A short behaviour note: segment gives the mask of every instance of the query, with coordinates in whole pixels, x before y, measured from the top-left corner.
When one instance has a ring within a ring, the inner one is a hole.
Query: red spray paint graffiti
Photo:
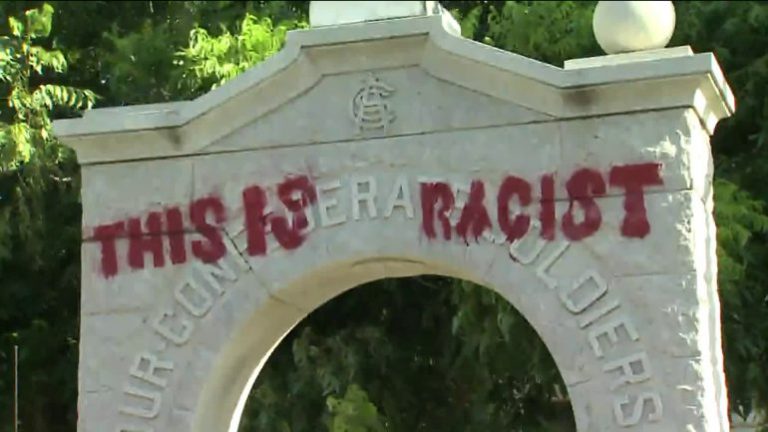
[[[424,182],[420,183],[421,231],[430,240],[452,240],[454,234],[465,242],[476,241],[487,231],[493,229],[494,219],[509,243],[527,234],[534,217],[539,219],[542,239],[552,240],[556,239],[557,219],[555,200],[555,173],[546,173],[539,178],[538,197],[534,200],[534,185],[522,178],[510,175],[503,178],[496,194],[488,194],[483,180],[473,180],[470,185],[468,199],[461,208],[455,225],[450,218],[457,201],[451,186],[448,182]],[[206,262],[215,262],[227,253],[222,227],[229,217],[225,203],[218,196],[207,196],[191,202],[186,208],[175,206],[149,213],[143,218],[134,217],[94,227],[93,238],[100,245],[102,274],[106,277],[115,276],[121,270],[116,243],[119,237],[128,237],[128,250],[124,264],[131,269],[143,269],[150,265],[155,268],[186,263],[191,257]],[[651,232],[645,205],[646,188],[663,184],[658,162],[613,166],[605,176],[600,170],[584,168],[574,171],[565,182],[568,208],[560,217],[560,231],[568,240],[577,241],[590,237],[599,231],[603,221],[603,215],[598,200],[612,188],[622,190],[624,198],[624,215],[620,230],[623,237],[642,239]],[[276,196],[283,213],[268,212],[269,200],[266,188],[259,185],[251,185],[244,188],[241,195],[247,244],[245,252],[251,256],[267,255],[267,235],[270,231],[281,247],[292,251],[306,242],[305,230],[309,225],[308,211],[318,202],[320,192],[308,176],[291,176],[276,186]],[[191,241],[188,249],[185,240],[185,231],[195,232],[201,237]],[[495,201],[495,209],[486,208],[487,201]],[[577,223],[577,208],[583,216]],[[185,226],[185,211],[190,226]],[[512,211],[513,202],[518,210]]]

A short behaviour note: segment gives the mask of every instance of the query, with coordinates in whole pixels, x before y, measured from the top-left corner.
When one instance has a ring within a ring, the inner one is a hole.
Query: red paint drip
[[[583,168],[574,172],[566,184],[566,188],[569,196],[569,207],[563,218],[562,227],[563,233],[569,240],[576,241],[581,240],[592,235],[600,228],[602,221],[601,211],[594,197],[604,195],[606,191],[606,184],[600,172],[592,169]],[[584,220],[577,224],[574,220],[574,206],[577,202],[581,206],[585,214]]]
[[[270,219],[272,230],[277,240],[281,246],[288,250],[292,250],[301,246],[305,240],[305,236],[301,231],[308,227],[308,221],[305,210],[317,201],[317,195],[314,186],[307,176],[299,176],[301,177],[289,178],[279,185],[277,190],[279,199],[292,214],[292,223],[289,224],[287,217],[279,216],[275,216]],[[295,194],[299,195],[298,199]]]
[[[116,275],[118,271],[118,267],[116,245],[116,238],[124,233],[125,229],[125,225],[123,221],[119,221],[111,224],[97,226],[94,230],[94,238],[101,244],[101,270],[105,278],[110,278]]]
[[[223,202],[217,197],[205,197],[194,201],[190,206],[190,219],[194,227],[206,240],[195,240],[191,242],[192,254],[204,262],[208,263],[217,261],[224,256],[226,252],[226,248],[220,228],[226,219],[226,212]],[[213,213],[214,222],[213,224],[208,221],[208,214]]]
[[[266,222],[267,217],[266,212],[267,199],[265,191],[259,186],[255,185],[245,188],[242,193],[245,215],[245,225],[247,237],[247,250],[249,255],[253,256],[266,254],[267,247],[266,238]]]
[[[542,175],[540,184],[541,190],[540,208],[539,219],[541,226],[541,238],[551,241],[555,239],[556,222],[555,201],[555,183],[553,174]]]
[[[135,218],[99,226],[94,229],[94,238],[101,246],[101,271],[107,279],[119,272],[116,240],[119,236],[128,234],[128,266],[139,270],[145,267],[145,255],[151,254],[155,268],[165,266],[163,236],[168,234],[170,263],[180,264],[188,261],[185,241],[183,213],[179,207],[171,207],[162,212],[150,212],[145,219]],[[307,210],[317,199],[317,193],[311,180],[306,175],[285,179],[277,188],[278,198],[289,214],[282,216],[266,214],[267,198],[265,190],[255,184],[242,190],[249,255],[265,255],[267,249],[266,232],[268,223],[281,246],[289,250],[298,248],[304,243],[309,222]],[[567,239],[574,241],[584,239],[598,231],[602,222],[601,211],[595,198],[606,194],[606,183],[599,171],[586,168],[575,171],[566,184],[570,205],[562,219],[562,230]],[[623,188],[625,192],[624,206],[625,215],[620,229],[624,237],[645,238],[651,231],[644,200],[645,188],[663,184],[659,162],[616,166],[611,169],[608,178],[611,187]],[[221,227],[226,219],[226,209],[220,198],[208,197],[194,201],[189,207],[191,223],[203,238],[191,242],[192,255],[205,262],[215,261],[227,254]],[[452,188],[445,182],[421,183],[422,230],[429,239],[441,238],[451,240],[452,228],[449,217],[455,206],[455,198]],[[510,215],[510,204],[515,198],[524,209],[532,204],[532,185],[521,178],[509,175],[503,181],[497,196],[497,220],[508,241],[518,240],[529,230],[532,216],[523,211],[516,215]],[[458,235],[468,241],[471,236],[477,239],[493,224],[484,203],[486,187],[476,179],[471,185],[469,198],[461,213],[456,229]],[[541,197],[538,217],[541,224],[541,238],[555,240],[556,227],[554,174],[544,174],[540,180]],[[574,215],[578,204],[585,214],[583,221],[576,223]],[[167,225],[163,231],[163,218]]]
[[[446,241],[451,239],[451,227],[449,219],[449,214],[455,203],[455,197],[449,185],[443,182],[436,182],[432,183],[421,183],[421,190],[422,222],[422,230],[429,239],[435,239],[437,236],[435,225],[435,219],[437,218],[442,228],[443,237]],[[440,203],[440,210],[436,209]]]
[[[184,264],[187,260],[187,256],[184,235],[183,217],[180,207],[171,207],[166,209],[165,214],[169,239],[170,253],[171,264]]]
[[[624,202],[625,216],[622,223],[621,232],[622,236],[633,238],[645,238],[650,232],[651,228],[647,216],[644,198],[644,187],[663,185],[663,181],[660,175],[661,163],[645,163],[637,164],[616,166],[611,169],[609,175],[609,181],[612,187],[620,187],[625,189],[625,198]]]
[[[512,220],[510,217],[510,211],[509,204],[512,198],[516,197],[522,207],[526,207],[530,205],[532,200],[532,189],[530,184],[523,179],[515,176],[507,176],[503,181],[499,189],[497,200],[498,205],[497,210],[497,218],[500,228],[506,235],[507,241],[512,242],[523,237],[527,232],[530,226],[531,217],[526,214],[518,214]]]
[[[457,234],[468,242],[470,235],[476,240],[480,237],[485,230],[493,227],[487,210],[484,204],[485,196],[484,182],[477,180],[471,182],[469,198],[462,211],[459,221],[456,226]]]
[[[163,248],[162,225],[162,213],[155,211],[148,214],[145,222],[146,232],[142,229],[141,218],[132,218],[128,220],[128,231],[129,239],[128,262],[129,266],[133,269],[143,269],[145,266],[144,259],[145,253],[151,253],[153,260],[153,266],[157,268],[165,266],[165,260]]]

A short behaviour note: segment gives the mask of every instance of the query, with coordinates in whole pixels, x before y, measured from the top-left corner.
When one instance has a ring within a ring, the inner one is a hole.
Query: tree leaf
[[[30,10],[26,12],[27,22],[29,26],[27,30],[33,38],[48,37],[51,31],[54,10],[52,6],[46,3],[39,8]]]

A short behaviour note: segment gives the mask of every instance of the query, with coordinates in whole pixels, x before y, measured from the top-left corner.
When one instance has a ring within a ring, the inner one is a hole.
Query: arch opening
[[[286,426],[292,431],[317,430],[320,423],[330,430],[344,430],[341,425],[370,431],[399,430],[428,431],[435,430],[532,430],[575,431],[576,427],[567,391],[551,353],[530,323],[509,301],[493,290],[461,278],[430,274],[417,276],[377,279],[359,284],[324,303],[291,328],[257,367],[245,388],[229,430],[243,432],[276,430]]]

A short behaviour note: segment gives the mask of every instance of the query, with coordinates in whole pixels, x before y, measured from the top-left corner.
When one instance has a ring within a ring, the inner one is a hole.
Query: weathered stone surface
[[[435,16],[293,32],[284,50],[265,63],[196,101],[99,111],[56,125],[65,142],[76,148],[83,164],[82,320],[78,432],[206,432],[227,430],[236,423],[251,384],[274,348],[291,328],[317,307],[361,283],[386,277],[440,274],[470,280],[496,290],[526,317],[550,350],[567,385],[579,431],[724,431],[728,429],[716,281],[715,232],[712,216],[712,164],[708,138],[717,120],[733,112],[732,96],[711,56],[688,53],[599,58],[566,71],[456,38],[449,16]],[[447,233],[440,215],[445,211],[450,222]]]
[[[252,149],[259,146],[269,147],[337,142],[357,138],[387,137],[503,125],[522,124],[552,119],[552,117],[431,77],[422,68],[414,67],[377,72],[376,78],[392,92],[386,98],[394,117],[387,127],[377,131],[358,131],[353,114],[353,106],[356,93],[365,87],[370,72],[356,72],[347,74],[328,76],[299,98],[291,101],[254,122],[206,148],[211,152],[234,149]],[[322,116],[326,121],[317,122],[317,118]]]
[[[180,206],[186,213],[192,200],[214,195],[223,199],[229,215],[236,216],[242,213],[242,189],[254,184],[274,189],[286,176],[307,175],[316,179],[318,184],[326,181],[341,181],[340,207],[349,210],[350,181],[373,176],[378,185],[377,198],[381,207],[397,176],[407,176],[416,207],[419,178],[440,178],[468,190],[471,180],[480,179],[488,184],[488,204],[493,204],[498,187],[505,176],[516,175],[531,183],[534,199],[541,199],[539,184],[542,175],[551,174],[555,176],[554,200],[568,200],[567,183],[576,170],[586,167],[601,172],[607,184],[612,166],[653,162],[660,164],[661,185],[645,186],[647,193],[695,189],[703,198],[710,188],[711,158],[706,139],[692,122],[693,111],[683,109],[594,119],[575,120],[496,127],[472,127],[468,129],[365,139],[268,149],[219,153],[197,157],[84,167],[85,236],[90,239],[96,226],[131,217],[145,217],[149,211],[163,211],[169,207]],[[249,145],[247,138],[262,136],[251,132],[231,136],[228,141],[239,147]],[[605,194],[617,196],[624,195],[624,188],[608,185]]]

